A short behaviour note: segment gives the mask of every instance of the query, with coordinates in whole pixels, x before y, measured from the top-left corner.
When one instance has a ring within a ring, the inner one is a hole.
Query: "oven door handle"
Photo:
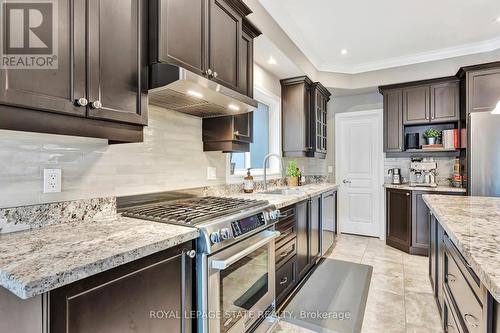
[[[280,236],[280,231],[268,231],[266,237],[263,238],[250,245],[243,250],[223,260],[212,260],[212,268],[215,269],[222,270],[226,269],[239,260],[253,252],[259,248],[271,242],[276,238]]]

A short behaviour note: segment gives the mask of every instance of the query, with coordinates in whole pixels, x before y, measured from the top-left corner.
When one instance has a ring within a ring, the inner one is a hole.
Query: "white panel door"
[[[382,141],[383,136],[382,119],[382,113],[378,111],[372,111],[338,114],[336,118],[336,175],[337,181],[340,185],[338,195],[338,207],[340,232],[354,234],[379,237],[382,233],[381,209],[382,205],[383,154]]]

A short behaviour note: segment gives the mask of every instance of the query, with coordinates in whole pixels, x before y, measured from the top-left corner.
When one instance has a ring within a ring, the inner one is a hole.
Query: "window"
[[[258,106],[253,115],[253,142],[250,146],[250,152],[242,153],[234,153],[228,154],[228,182],[239,182],[246,173],[248,168],[252,168],[252,174],[258,178],[263,175],[263,161],[266,155],[270,153],[275,153],[280,154],[281,123],[280,116],[280,102],[278,97],[256,88],[255,95],[255,99],[258,100]],[[274,178],[282,176],[279,169],[280,165],[279,160],[275,158],[271,158],[268,165],[267,174]]]

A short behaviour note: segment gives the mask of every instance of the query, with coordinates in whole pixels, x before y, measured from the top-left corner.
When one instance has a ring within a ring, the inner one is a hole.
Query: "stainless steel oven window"
[[[265,230],[228,248],[208,257],[207,264],[207,285],[202,292],[207,292],[206,308],[209,315],[208,320],[208,333],[243,333],[273,304],[275,296],[275,250],[274,239],[279,236],[279,232],[271,230]]]

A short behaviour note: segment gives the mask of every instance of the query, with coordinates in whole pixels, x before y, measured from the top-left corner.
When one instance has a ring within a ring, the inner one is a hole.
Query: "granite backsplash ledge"
[[[114,217],[117,213],[117,199],[114,197],[103,197],[101,198],[96,198],[40,204],[6,208],[0,208],[0,234],[39,228],[46,226],[63,223],[83,221],[92,221]],[[239,183],[210,186],[181,190],[179,191],[189,193],[198,196],[222,196],[243,193],[243,182]],[[305,176],[306,180],[306,184],[328,183],[328,176]],[[267,181],[269,188],[286,186],[286,181],[283,177],[278,179],[272,179]],[[255,181],[255,191],[263,191],[263,181]],[[152,193],[147,197],[152,197],[168,192],[161,192],[159,193]]]
[[[243,193],[243,180],[241,183],[229,184],[225,184],[214,186],[209,186],[201,188],[203,196],[209,196],[226,195]],[[321,176],[311,175],[309,176],[305,176],[305,184],[329,183],[329,176]],[[267,180],[267,184],[268,188],[277,187],[282,187],[287,186],[285,178],[279,178],[277,179],[273,179]],[[255,180],[255,185],[254,192],[264,191],[264,184],[263,180]]]
[[[104,197],[102,198],[97,198],[32,205],[18,207],[4,208],[0,208],[0,233],[5,233],[38,228],[50,225],[69,222],[102,219],[116,215],[116,198],[112,197]]]

